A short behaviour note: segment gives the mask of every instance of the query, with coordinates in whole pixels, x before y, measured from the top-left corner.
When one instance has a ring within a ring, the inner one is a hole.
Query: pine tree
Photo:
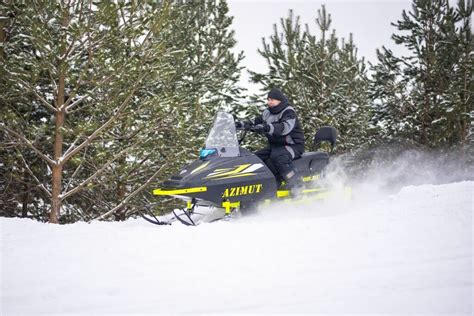
[[[401,20],[393,24],[403,34],[396,34],[392,36],[396,44],[405,45],[410,51],[412,55],[399,57],[394,56],[389,50],[383,48],[383,53],[378,52],[379,64],[372,67],[375,73],[371,86],[372,96],[376,104],[377,124],[383,127],[388,138],[405,137],[431,147],[450,146],[466,142],[468,131],[469,113],[472,109],[472,73],[472,53],[473,43],[470,29],[471,25],[472,2],[459,1],[456,9],[450,6],[447,0],[414,0],[411,12],[403,11]]]
[[[42,161],[33,153],[20,150],[18,140],[12,139],[2,132],[0,138],[0,215],[7,216],[14,216],[18,214],[26,217],[28,213],[41,220],[48,211],[44,204],[44,200],[48,198],[48,193],[43,184],[47,179],[48,170]],[[20,72],[25,69],[31,70],[32,61],[18,62],[31,48],[26,39],[27,35],[23,34],[20,38],[15,39],[15,34],[11,32],[10,26],[14,24],[18,15],[27,8],[26,4],[21,3],[8,9],[2,5],[0,24],[1,43],[0,92],[0,121],[13,123],[20,130],[28,129],[32,125],[38,126],[41,131],[45,122],[50,119],[49,113],[38,103],[38,99],[33,97],[26,91],[10,84],[9,77],[13,75],[7,72],[6,63],[19,64]],[[11,53],[11,49],[6,43],[17,40],[14,59],[7,58]],[[34,133],[33,143],[40,143],[45,140],[41,133]]]
[[[240,92],[237,84],[241,54],[237,57],[229,52],[235,41],[229,27],[231,22],[225,2],[199,1],[138,3],[133,1],[115,3],[103,2],[74,1],[70,3],[57,2],[28,5],[2,4],[2,10],[15,12],[15,17],[6,24],[7,36],[4,47],[5,61],[2,65],[2,105],[6,110],[1,113],[2,156],[16,151],[17,157],[5,164],[9,171],[5,177],[16,178],[15,187],[22,186],[21,176],[27,175],[30,195],[39,198],[38,190],[42,192],[40,204],[51,208],[48,219],[52,222],[71,222],[79,219],[108,218],[113,214],[118,219],[125,218],[150,201],[151,185],[166,176],[165,169],[176,170],[202,142],[205,124],[221,104],[232,102]],[[19,196],[12,199],[12,205],[21,200]]]
[[[237,85],[240,69],[239,63],[243,58],[242,53],[235,57],[230,50],[235,44],[233,32],[229,30],[232,20],[229,16],[226,2],[202,1],[187,1],[182,3],[175,3],[170,10],[172,16],[168,32],[159,34],[165,38],[156,39],[162,44],[167,42],[172,53],[165,57],[168,65],[172,65],[172,73],[159,86],[151,84],[142,91],[157,96],[147,109],[154,108],[153,103],[161,103],[163,96],[169,100],[166,105],[160,104],[160,108],[168,114],[169,121],[166,130],[156,135],[160,140],[147,141],[133,152],[133,157],[147,157],[146,161],[140,159],[132,163],[133,160],[126,161],[122,159],[119,167],[115,168],[112,178],[121,179],[115,194],[107,194],[107,196],[119,196],[115,199],[121,200],[120,195],[124,195],[130,187],[144,182],[146,178],[138,177],[138,173],[145,174],[154,170],[157,166],[167,163],[166,169],[158,179],[165,178],[175,173],[183,165],[196,158],[199,149],[203,144],[214,115],[219,108],[227,109],[234,106],[241,90]],[[132,214],[136,209],[152,200],[147,191],[128,203],[128,207],[117,210],[119,218]],[[161,203],[161,210],[175,208],[174,204]],[[107,188],[102,188],[99,192],[107,192]],[[143,118],[143,122],[149,123],[149,119]],[[156,155],[159,146],[161,155]],[[150,163],[158,159],[158,163]]]
[[[55,223],[59,222],[60,212],[66,200],[97,180],[101,173],[126,151],[114,152],[111,159],[101,161],[102,167],[95,173],[79,181],[75,179],[84,163],[80,157],[87,158],[87,150],[97,148],[97,144],[102,144],[108,149],[108,133],[113,125],[126,119],[130,113],[136,113],[132,101],[144,79],[157,73],[162,76],[166,75],[159,58],[163,51],[149,40],[166,22],[169,5],[165,4],[150,12],[147,17],[140,16],[139,10],[128,13],[136,16],[131,23],[120,24],[116,18],[125,8],[109,3],[95,5],[82,1],[71,3],[38,3],[20,8],[10,5],[18,12],[11,24],[11,37],[6,44],[6,61],[4,70],[9,91],[15,91],[19,95],[28,91],[34,98],[34,107],[48,113],[50,120],[42,120],[43,124],[28,124],[34,122],[24,118],[33,111],[28,99],[20,106],[26,110],[22,114],[15,110],[15,103],[7,104],[7,114],[16,119],[2,123],[1,128],[8,137],[21,143],[23,152],[27,149],[35,153],[50,172],[50,183],[40,185],[50,201],[49,221]],[[119,40],[125,34],[133,34],[133,47]],[[27,124],[21,128],[11,123],[23,118]],[[42,142],[33,142],[34,135],[44,138]],[[27,156],[20,152],[22,160]],[[131,147],[140,142],[133,142]]]
[[[408,139],[413,135],[413,131],[417,129],[417,123],[416,119],[412,114],[415,107],[415,103],[408,91],[407,87],[408,83],[406,78],[404,78],[400,60],[394,56],[392,51],[384,47],[381,50],[377,49],[377,56],[379,63],[371,66],[373,73],[369,88],[370,96],[374,103],[372,120],[374,125],[378,127],[379,142],[391,142],[398,139]]]
[[[263,38],[263,49],[258,52],[267,60],[269,67],[268,73],[262,74],[251,72],[252,81],[263,85],[265,91],[274,86],[280,87],[289,97],[291,101],[297,109],[305,131],[306,139],[311,140],[317,128],[324,125],[334,125],[339,132],[338,150],[342,151],[350,149],[364,141],[365,132],[368,127],[368,98],[365,92],[367,84],[364,61],[357,57],[357,50],[351,34],[347,42],[337,37],[335,30],[331,30],[331,16],[323,6],[318,12],[318,16],[315,21],[320,31],[320,39],[311,34],[308,25],[302,30],[298,17],[295,18],[291,9],[288,17],[281,20],[282,33],[274,25],[274,33],[270,38],[270,44]],[[310,148],[310,142],[306,143]]]

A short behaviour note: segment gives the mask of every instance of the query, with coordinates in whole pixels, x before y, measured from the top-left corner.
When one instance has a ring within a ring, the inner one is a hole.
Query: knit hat
[[[277,88],[273,88],[268,94],[268,98],[270,98],[278,100],[283,101],[285,98],[284,94],[278,89]]]

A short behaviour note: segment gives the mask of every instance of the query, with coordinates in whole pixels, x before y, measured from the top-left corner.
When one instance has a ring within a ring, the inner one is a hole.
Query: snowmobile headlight
[[[217,153],[217,150],[215,149],[201,149],[200,152],[199,157],[200,155],[200,159],[203,159],[209,156],[213,155]]]

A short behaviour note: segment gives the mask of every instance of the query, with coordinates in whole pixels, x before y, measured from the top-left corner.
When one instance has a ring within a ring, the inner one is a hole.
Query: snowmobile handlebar
[[[240,130],[243,131],[248,132],[248,131],[256,133],[262,133],[262,124],[253,124],[250,122],[236,122],[235,127],[236,125],[236,130]]]
[[[237,131],[242,131],[241,136],[238,142],[240,146],[241,143],[242,144],[248,132],[253,132],[254,126],[254,125],[249,122],[247,122],[235,121],[235,127]]]
[[[253,124],[251,122],[247,121],[235,121],[235,124],[236,130],[240,130],[249,131],[253,126]]]

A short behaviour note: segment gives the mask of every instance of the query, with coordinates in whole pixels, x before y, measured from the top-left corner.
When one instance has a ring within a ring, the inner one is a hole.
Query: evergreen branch
[[[66,109],[66,113],[69,114],[72,108],[73,108],[82,102],[86,97],[90,96],[90,94],[86,94],[75,101],[73,102],[68,106],[67,105],[73,98],[75,95],[70,96],[68,100],[65,103]],[[93,92],[98,88],[97,86],[89,92]],[[73,92],[76,93],[77,91],[77,90]]]
[[[77,47],[82,47],[85,41],[79,41],[79,45],[74,45],[76,41],[76,38],[73,38],[69,46],[66,50],[66,51],[60,59],[60,63],[62,63],[67,60],[68,56],[74,52]],[[79,12],[79,22],[82,18],[83,12],[81,9]],[[71,6],[72,6],[70,2],[69,1],[66,9],[68,12]],[[67,25],[63,25],[66,27],[70,25],[69,24],[70,20],[65,23],[69,23]],[[68,14],[69,19],[72,19],[72,17],[69,17],[69,11]],[[83,4],[82,2],[81,5]]]
[[[139,84],[143,78],[141,75],[141,78],[136,81],[135,85],[124,101],[122,103],[114,112],[109,120],[108,120],[97,129],[83,142],[77,147],[71,151],[71,147],[66,151],[69,152],[67,155],[63,155],[63,160],[66,161],[73,157],[77,153],[87,146],[105,130],[119,117],[119,113],[128,105],[135,92],[137,89]]]
[[[63,156],[64,161],[68,160],[78,152],[91,143],[101,132],[109,127],[117,118],[119,113],[127,106],[131,99],[133,95],[138,88],[139,83],[143,80],[144,75],[141,75],[135,83],[132,90],[121,105],[119,107],[108,121],[106,122],[100,127],[82,143],[77,147],[73,150],[68,149],[69,154]],[[162,23],[160,19],[150,30],[145,37],[141,45],[142,48],[150,38],[154,30],[158,25]],[[147,60],[152,50],[148,50],[143,57],[140,62],[140,67],[141,69]],[[72,108],[73,105],[77,105],[79,102],[76,101],[65,110]],[[166,9],[169,9],[169,4],[167,1],[167,5]],[[105,80],[102,82],[106,82]]]
[[[48,74],[52,83],[53,87],[54,87],[54,91],[57,91],[58,90],[58,86],[55,80],[54,81],[52,70],[51,72],[52,67],[48,67]]]
[[[138,87],[144,76],[142,73],[135,83],[131,91],[126,98],[112,116],[111,118],[100,127],[82,143],[77,147],[73,150],[68,149],[69,154],[63,156],[65,162],[68,160],[78,152],[91,143],[101,132],[109,127],[117,118],[119,113],[127,106]],[[141,69],[147,60],[148,62],[148,57],[150,54],[151,50],[148,50],[141,60],[140,65]],[[143,41],[142,46],[148,41],[152,34],[152,30],[150,30]],[[68,107],[70,108],[74,103],[78,104],[75,102]]]
[[[98,170],[92,175],[85,180],[80,184],[73,189],[61,195],[61,199],[65,199],[70,196],[78,192],[84,188],[85,186],[91,182],[98,176],[103,172],[115,161],[120,157],[125,154],[129,152],[132,149],[141,143],[142,142],[138,142],[134,144],[133,144],[127,148],[124,149],[116,155],[115,154],[114,158],[109,161],[105,164]]]
[[[111,210],[93,220],[102,220],[109,216],[111,214],[122,208],[124,206],[134,197],[144,189],[153,181],[154,181],[164,167],[168,165],[166,163],[160,167],[145,183],[133,192],[126,198],[115,207]]]
[[[40,188],[45,192],[48,197],[51,197],[52,195],[50,191],[46,189],[46,188],[34,174],[30,168],[23,155],[18,149],[16,149],[18,154],[20,155],[21,159],[24,164],[25,167],[28,172],[37,183]]]
[[[4,130],[7,133],[14,136],[19,140],[38,154],[38,156],[51,166],[57,165],[55,164],[57,163],[43,153],[37,148],[24,136],[12,130],[5,126],[6,125],[0,124],[0,129]]]
[[[64,154],[64,156],[66,156],[71,152],[69,151],[73,150],[76,144],[80,139],[83,135],[83,133],[80,133],[76,138],[74,141],[66,151]]]
[[[152,156],[153,153],[151,153],[147,155],[135,166],[129,171],[125,177],[126,178],[127,178],[133,173],[139,169],[141,167],[142,167],[145,162],[149,160],[150,156]]]
[[[83,73],[76,84],[76,88],[74,89],[73,93],[68,99],[65,103],[66,111],[67,114],[73,113],[72,109],[81,103],[85,98],[89,96],[98,89],[104,84],[109,82],[113,75],[108,76],[104,78],[100,81],[95,83],[93,89],[89,91],[89,93],[72,102],[72,100],[77,93],[78,89],[80,88],[81,82],[85,73],[84,71]],[[87,69],[89,66],[90,62],[88,62]]]
[[[90,67],[91,62],[91,58],[88,58],[86,66],[83,68],[84,70],[81,74],[76,84],[75,83],[75,87],[70,96],[66,101],[64,105],[66,108],[66,113],[70,113],[70,111],[82,101],[87,95],[75,101],[71,104],[71,103],[73,99],[76,95],[80,87],[83,80],[87,73],[87,71]],[[112,75],[109,76],[105,78],[104,78],[93,86],[95,86],[91,91],[90,90],[88,95],[92,94],[92,92],[96,91],[99,87],[108,82],[112,76]],[[82,41],[81,41],[80,45],[77,45],[77,47],[83,47],[85,42],[90,40],[89,36]],[[87,48],[83,48],[84,52]],[[93,46],[95,45],[90,45]]]
[[[46,107],[48,109],[54,113],[58,111],[57,108],[56,108],[47,101],[40,95],[38,93],[30,84],[25,81],[21,79],[18,79],[21,83],[27,87],[41,102],[40,103]]]
[[[68,182],[63,192],[67,192],[67,191],[76,175],[82,167],[83,164],[82,161],[76,169],[71,176],[71,177]],[[87,147],[84,153],[83,158],[84,159],[85,159],[87,152]]]
[[[96,172],[91,176],[80,184],[74,189],[68,192],[67,189],[70,185],[72,179],[82,164],[78,167],[72,176],[63,194],[62,195],[62,199],[65,199],[71,195],[76,193],[83,188],[92,181],[104,171],[108,167],[115,161],[122,156],[127,153],[132,149],[142,144],[146,140],[141,140],[122,150],[122,151],[115,155],[113,159],[109,161],[104,165]],[[129,174],[144,163],[148,159],[151,154],[150,154],[142,160],[138,166],[128,173]],[[141,131],[138,131],[128,138],[127,137],[127,141],[129,141],[137,135]],[[159,127],[154,130],[160,129]]]

